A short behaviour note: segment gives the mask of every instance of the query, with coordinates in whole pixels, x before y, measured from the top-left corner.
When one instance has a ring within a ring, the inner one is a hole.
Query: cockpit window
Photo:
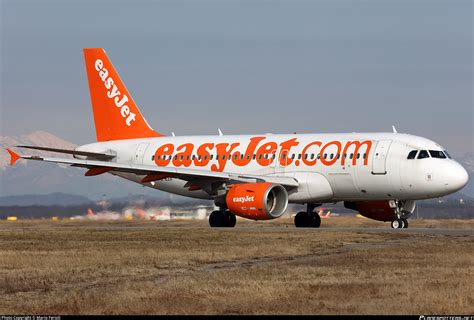
[[[430,150],[429,151],[429,152],[432,158],[440,158],[445,159],[446,157],[446,156],[442,151]]]
[[[452,158],[448,153],[446,150],[444,150],[444,154],[450,159],[452,159]]]
[[[407,159],[415,159],[416,157],[416,153],[417,155],[418,150],[412,150],[408,155]]]
[[[421,150],[418,155],[418,158],[416,159],[420,159],[429,158],[429,156],[428,151],[424,150]]]

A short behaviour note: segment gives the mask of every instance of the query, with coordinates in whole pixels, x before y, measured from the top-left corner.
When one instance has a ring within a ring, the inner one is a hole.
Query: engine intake
[[[286,190],[283,186],[266,182],[261,183],[245,184],[238,184],[231,186],[225,197],[225,206],[233,213],[241,217],[256,220],[266,220],[278,218],[285,213],[288,203],[288,195]],[[216,201],[216,204],[221,206],[222,201]]]

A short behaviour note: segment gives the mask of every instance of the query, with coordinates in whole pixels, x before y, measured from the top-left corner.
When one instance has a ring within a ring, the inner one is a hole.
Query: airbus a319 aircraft
[[[394,132],[388,133],[292,134],[231,135],[203,136],[166,136],[155,131],[148,124],[102,48],[84,49],[85,61],[93,111],[97,141],[71,150],[58,149],[53,146],[16,146],[73,155],[73,158],[42,157],[31,155],[20,155],[9,149],[12,166],[19,158],[65,164],[86,169],[86,177],[109,173],[145,186],[188,197],[213,200],[218,209],[209,216],[210,227],[235,227],[236,216],[256,220],[276,219],[283,215],[289,203],[306,204],[306,210],[296,214],[294,221],[296,227],[320,227],[321,217],[313,210],[324,203],[344,202],[345,207],[355,210],[365,217],[391,223],[392,228],[407,228],[408,219],[414,211],[416,200],[439,197],[458,191],[466,185],[468,178],[466,170],[450,156],[442,146],[426,138]]]

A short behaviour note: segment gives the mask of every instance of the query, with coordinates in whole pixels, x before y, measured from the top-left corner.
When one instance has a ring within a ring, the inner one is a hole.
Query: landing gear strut
[[[319,228],[321,223],[321,219],[319,215],[315,212],[313,210],[319,205],[312,204],[308,204],[307,207],[307,211],[305,212],[303,211],[296,214],[294,223],[297,228]]]
[[[209,223],[211,227],[227,227],[231,228],[235,227],[236,223],[236,216],[229,211],[220,210],[216,210],[211,213],[209,217]]]

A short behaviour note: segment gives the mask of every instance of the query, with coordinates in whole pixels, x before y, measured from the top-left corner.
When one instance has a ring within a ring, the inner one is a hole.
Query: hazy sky
[[[83,47],[104,47],[149,123],[158,131],[167,134],[215,134],[218,126],[226,133],[348,132],[389,131],[394,123],[398,130],[431,138],[445,146],[455,154],[474,150],[473,73],[473,1],[382,1],[281,1],[277,2],[223,1],[204,2],[196,1],[1,1],[1,135],[16,135],[38,130],[45,130],[79,144],[96,141],[82,51]]]

